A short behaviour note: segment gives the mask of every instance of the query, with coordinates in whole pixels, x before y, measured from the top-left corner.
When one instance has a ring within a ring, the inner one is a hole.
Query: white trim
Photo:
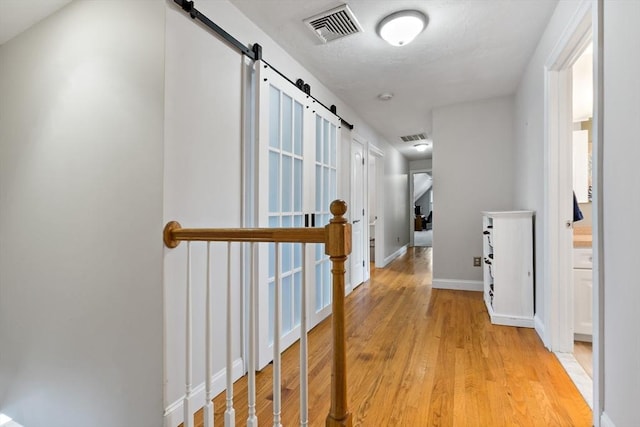
[[[451,290],[470,291],[483,292],[484,288],[484,285],[482,281],[472,280],[446,279],[433,278],[432,283],[432,289],[446,289]]]
[[[409,169],[409,207],[410,211],[408,216],[413,219],[415,214],[414,213],[414,203],[413,199],[414,195],[414,175],[420,173],[431,173],[433,169],[425,168],[419,169]],[[415,227],[415,223],[413,220],[409,222],[409,235],[410,237],[409,242],[409,246],[412,247],[415,245],[414,236]]]
[[[545,330],[543,321],[536,313],[534,316],[534,326],[535,330],[545,346],[548,347],[547,342],[546,344]]]
[[[368,158],[368,141],[358,134],[354,132],[351,140],[349,169],[350,207],[356,206],[355,199],[357,192],[355,188],[355,178],[354,164],[355,156],[354,151],[359,149],[362,157],[362,178],[361,199],[363,212],[360,220],[362,229],[361,243],[362,247],[362,257],[365,264],[361,267],[359,261],[350,256],[349,259],[349,288],[352,290],[356,287],[369,280],[369,231],[369,201],[368,197],[369,193]],[[356,284],[353,279],[355,268],[362,269],[362,281]],[[348,213],[353,225],[354,218],[360,214],[352,211]],[[352,240],[352,249],[354,245]]]
[[[570,138],[571,134],[571,83],[570,67],[591,37],[591,0],[582,0],[548,58],[545,65],[544,75],[545,83],[544,103],[545,113],[544,122],[545,130],[544,153],[545,163],[544,198],[543,262],[545,266],[545,273],[543,278],[544,294],[544,315],[545,345],[552,351],[570,352],[573,345],[573,288],[564,284],[572,283],[571,234],[565,223],[572,223],[571,208],[571,172],[564,166],[570,164],[571,154]]]
[[[557,70],[564,68],[573,64],[579,55],[586,46],[591,37],[591,20],[592,4],[591,0],[583,0],[568,23],[553,49],[549,55],[545,64],[545,68]],[[566,48],[572,44],[577,45],[576,51],[568,52]]]
[[[408,246],[409,245],[404,245],[392,254],[386,257],[385,257],[383,266],[378,268],[383,268],[385,267],[394,260],[399,257],[403,255],[407,252]]]
[[[604,360],[605,350],[604,307],[606,284],[604,278],[604,237],[603,214],[603,147],[604,143],[603,132],[604,115],[603,48],[603,18],[604,0],[594,0],[592,14],[592,28],[594,51],[594,70],[593,74],[594,86],[593,119],[593,208],[592,224],[593,236],[593,312],[593,388],[594,392],[593,409],[593,421],[595,427],[614,425],[604,413],[605,403],[605,367]]]
[[[531,317],[520,316],[516,315],[500,314],[496,314],[493,309],[492,305],[485,298],[485,305],[492,324],[500,325],[521,327],[534,328],[534,319]]]
[[[563,122],[559,120],[561,114],[562,98],[561,83],[571,80],[562,78],[591,38],[594,42],[594,87],[593,180],[594,212],[593,219],[594,249],[593,318],[594,322],[593,339],[593,424],[597,427],[606,424],[600,414],[604,408],[604,320],[603,316],[604,288],[603,276],[599,268],[603,261],[602,248],[602,150],[602,0],[582,0],[548,58],[545,69],[545,139],[544,143],[545,161],[544,216],[546,223],[543,239],[544,262],[546,273],[543,278],[544,294],[544,307],[545,345],[553,351],[571,351],[573,344],[572,310],[573,306],[572,289],[567,289],[565,275],[571,273],[571,260],[566,260],[559,251],[562,246],[562,218],[558,214],[564,196],[554,189],[565,185],[560,179],[560,165],[563,160],[562,153],[552,139],[561,135]]]
[[[166,407],[164,411],[164,427],[175,427],[184,422],[183,407],[183,403],[184,395],[179,397],[176,401]],[[191,401],[193,410],[196,411],[205,405],[205,383],[203,382],[193,388]],[[225,390],[226,386],[225,368],[212,375],[212,389],[215,395]],[[234,382],[244,375],[244,366],[242,358],[237,358],[233,364],[232,375]]]
[[[375,145],[369,141],[368,148],[371,154],[377,157],[384,157],[384,152],[379,148]]]
[[[578,362],[572,353],[554,352],[557,358],[575,385],[590,408],[593,408],[593,395],[592,380],[581,365]]]
[[[374,232],[375,236],[374,264],[376,268],[383,268],[385,264],[383,260],[384,256],[384,232],[385,228],[384,213],[384,199],[385,195],[384,190],[384,152],[370,142],[368,144],[368,156],[375,159],[375,173],[376,209],[376,224]],[[367,206],[369,202],[369,189],[367,192]],[[366,174],[369,175],[369,169]],[[368,180],[371,177],[367,176]]]
[[[601,427],[616,427],[614,423],[611,419],[606,412],[603,412],[601,418],[600,417]]]
[[[546,282],[544,308],[546,317],[545,328],[548,334],[547,344],[552,351],[570,352],[573,345],[573,302],[572,286],[565,286],[566,283],[572,283],[571,273],[572,269],[572,240],[571,225],[573,218],[571,208],[571,190],[572,186],[570,130],[571,118],[571,75],[568,69],[557,71],[545,68],[545,156],[547,173],[545,175],[545,207],[544,211],[546,227],[543,232],[545,244],[544,261],[546,267],[545,284]]]

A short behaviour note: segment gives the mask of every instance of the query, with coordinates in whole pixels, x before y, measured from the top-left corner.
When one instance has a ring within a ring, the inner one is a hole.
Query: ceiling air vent
[[[420,133],[422,134],[409,135],[399,137],[405,142],[411,142],[415,141],[426,140],[427,138],[426,134],[424,133]]]
[[[364,31],[360,25],[348,5],[344,4],[340,6],[303,20],[303,21],[323,43],[325,43],[353,34]]]

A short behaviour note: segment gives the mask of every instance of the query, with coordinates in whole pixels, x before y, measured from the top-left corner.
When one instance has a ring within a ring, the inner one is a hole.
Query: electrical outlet
[[[473,266],[476,267],[480,267],[481,265],[481,257],[474,257],[473,260]]]

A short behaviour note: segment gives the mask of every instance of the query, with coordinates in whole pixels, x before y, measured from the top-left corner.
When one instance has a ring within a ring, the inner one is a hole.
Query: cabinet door
[[[579,334],[587,335],[591,336],[593,331],[592,320],[592,270],[586,269],[573,269],[574,295],[574,333]]]

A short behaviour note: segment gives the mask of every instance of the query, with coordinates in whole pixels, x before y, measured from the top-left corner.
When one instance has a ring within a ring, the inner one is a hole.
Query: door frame
[[[413,219],[415,215],[413,206],[414,206],[413,200],[414,186],[414,174],[424,173],[431,174],[433,169],[425,168],[423,169],[411,169],[409,172],[409,206],[408,206],[410,210],[409,217]],[[415,243],[414,238],[415,226],[413,221],[409,221],[409,238],[410,236],[409,245],[411,247],[413,247]]]
[[[376,191],[376,211],[377,217],[374,232],[375,243],[374,252],[374,263],[376,268],[383,268],[385,265],[384,260],[385,256],[384,251],[384,239],[385,219],[384,212],[385,207],[384,202],[385,195],[384,176],[384,152],[369,141],[367,152],[369,159],[374,159],[376,163],[375,171],[375,189],[369,188],[370,178],[369,161],[367,161],[367,190],[366,194],[367,202],[367,210],[369,205],[369,196],[372,191]],[[367,232],[370,230],[367,227]]]
[[[602,0],[583,0],[577,9],[545,63],[544,76],[545,83],[544,102],[544,160],[543,261],[545,268],[544,283],[544,319],[536,318],[536,330],[548,349],[558,352],[573,352],[573,286],[564,285],[572,282],[572,236],[566,224],[573,221],[569,201],[571,196],[572,178],[566,167],[570,163],[572,154],[571,137],[571,67],[590,39],[594,42],[593,165],[593,323],[593,425],[599,427],[604,401],[604,330],[603,303],[604,285],[601,268],[603,264],[602,227],[602,17]]]
[[[363,282],[355,284],[353,280],[353,272],[356,266],[353,257],[351,257],[350,267],[349,282],[350,289],[352,290],[369,279],[369,269],[367,269],[369,232],[367,219],[369,214],[368,205],[368,175],[367,171],[368,165],[368,149],[367,151],[368,142],[358,135],[354,133],[350,145],[350,189],[351,221],[353,221],[354,215],[360,215],[353,211],[355,204],[355,195],[357,194],[355,186],[353,169],[355,157],[354,156],[354,147],[358,146],[361,150],[363,162],[362,190],[360,189],[362,196],[362,208],[364,212],[361,218],[362,226],[362,253],[365,264],[362,268],[363,276]]]

